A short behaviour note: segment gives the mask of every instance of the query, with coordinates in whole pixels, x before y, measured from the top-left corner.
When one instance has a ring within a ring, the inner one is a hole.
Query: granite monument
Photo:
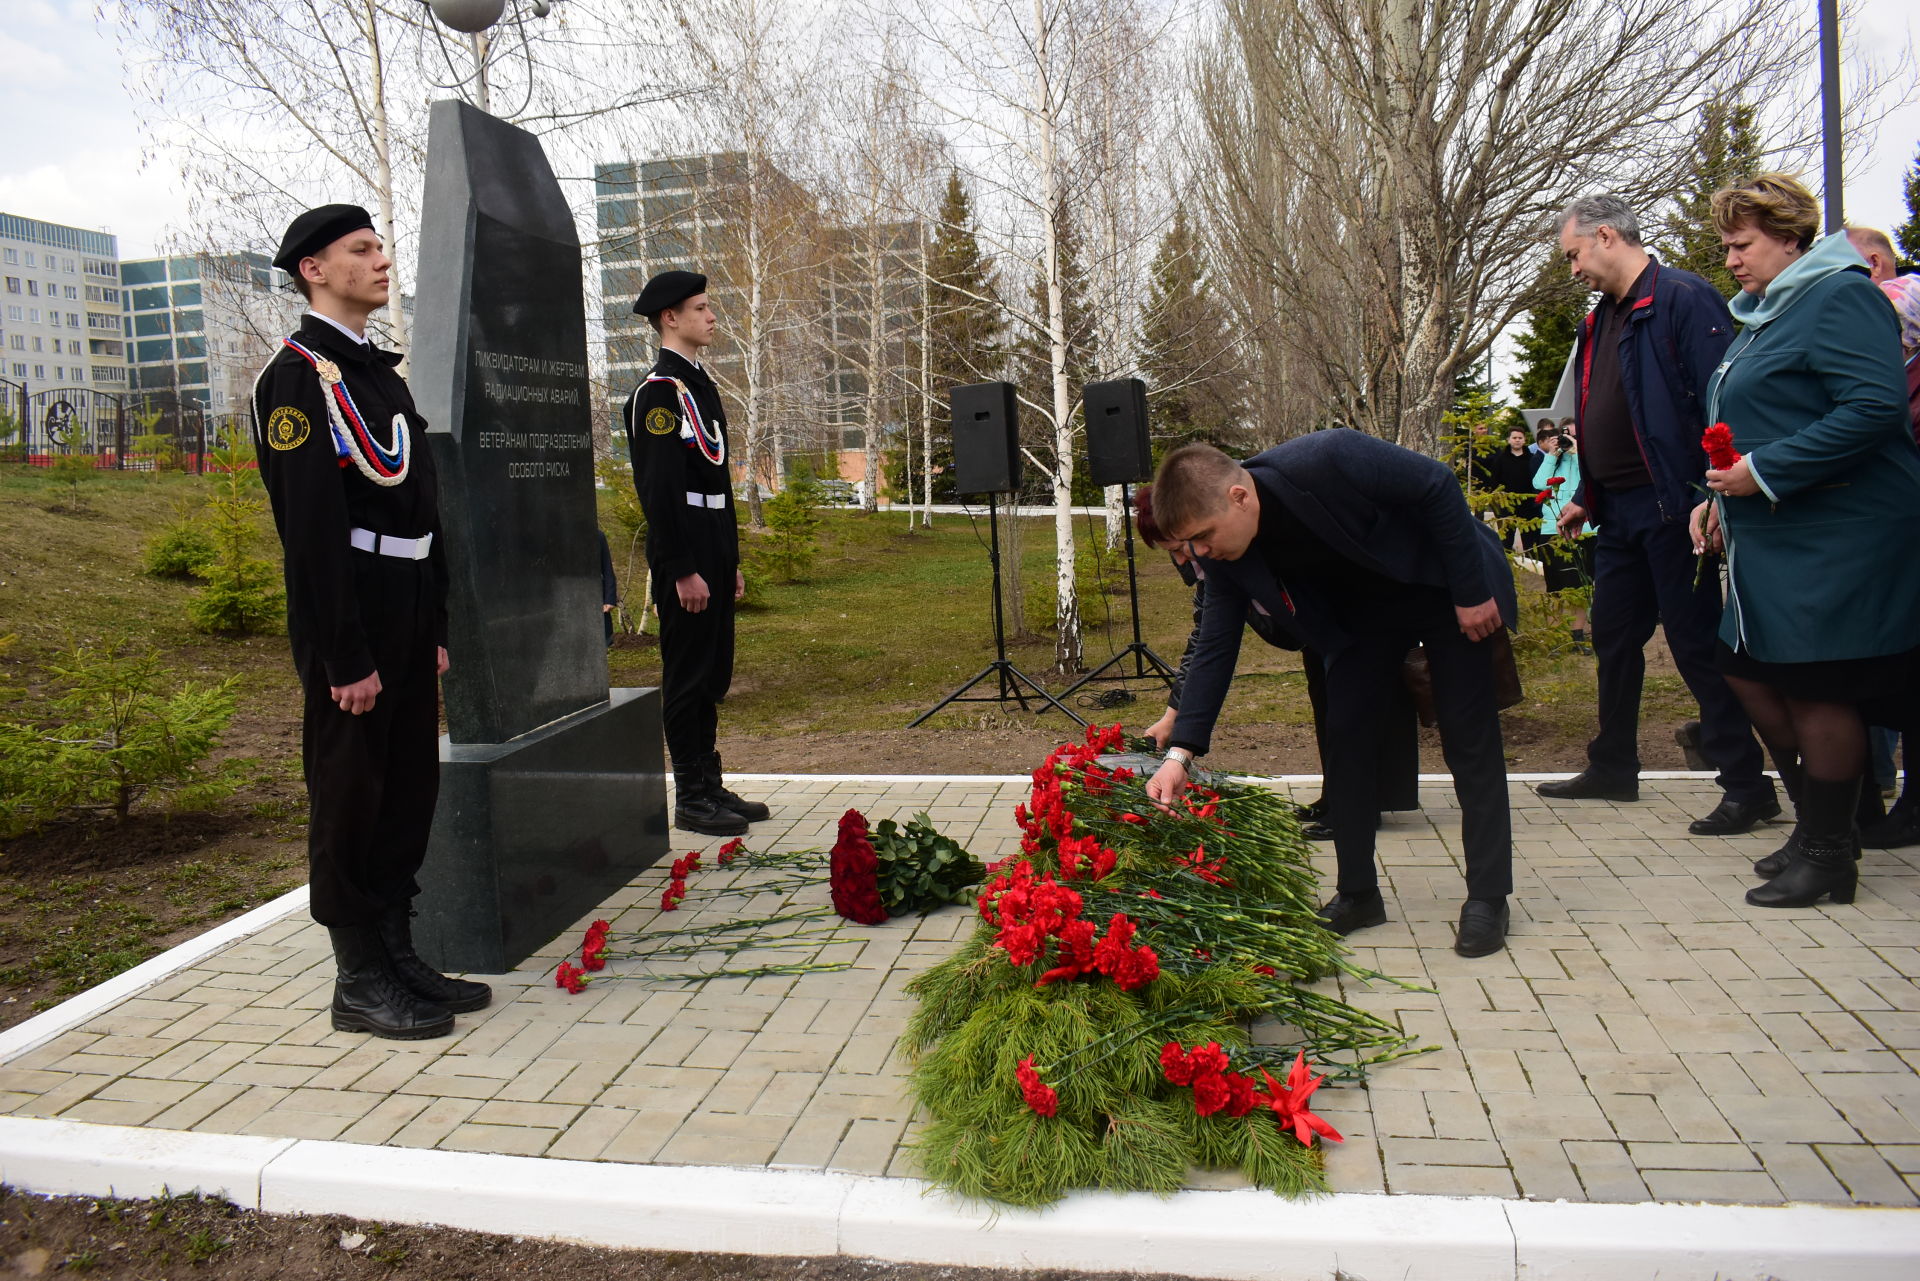
[[[510,969],[668,851],[658,690],[610,689],[603,637],[581,252],[572,216],[537,138],[462,102],[440,100],[431,107],[411,381],[434,454],[450,571],[450,634],[440,792],[414,933],[421,954],[444,969],[496,973]]]

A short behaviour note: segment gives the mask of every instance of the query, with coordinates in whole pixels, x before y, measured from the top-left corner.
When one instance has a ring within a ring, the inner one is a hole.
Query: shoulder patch
[[[268,419],[264,434],[268,444],[274,449],[283,451],[297,448],[307,440],[311,432],[311,425],[307,417],[298,409],[288,406],[282,406],[273,410]]]
[[[645,428],[651,434],[663,436],[676,432],[680,426],[678,417],[674,412],[664,407],[656,407],[648,412],[645,418]]]

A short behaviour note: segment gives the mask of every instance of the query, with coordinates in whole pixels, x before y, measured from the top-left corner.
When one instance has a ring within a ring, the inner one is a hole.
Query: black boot
[[[1786,869],[1798,844],[1799,829],[1797,825],[1786,842],[1774,852],[1754,862],[1753,870],[1756,875],[1770,879]],[[1788,798],[1795,807],[1797,817],[1800,803],[1804,772],[1796,756],[1782,761],[1776,754],[1775,765]]]
[[[770,816],[770,809],[766,804],[741,797],[725,787],[721,758],[715,751],[704,758],[705,776],[709,792],[719,803],[751,823],[767,820]]]
[[[378,928],[395,976],[415,997],[442,1007],[451,1013],[465,1013],[485,1008],[491,1001],[491,988],[484,983],[447,977],[425,963],[416,953],[411,938],[411,907],[403,905],[390,911],[381,921]]]
[[[1889,849],[1920,844],[1920,802],[1915,799],[1913,792],[1910,788],[1888,812],[1884,820],[1861,832],[1861,841],[1866,847],[1878,849]]]
[[[709,791],[704,766],[683,767],[676,763],[674,768],[675,784],[674,827],[680,830],[715,836],[739,836],[748,832],[748,821],[723,804]]]
[[[1798,846],[1791,851],[1786,868],[1768,882],[1747,892],[1746,901],[1754,906],[1789,908],[1807,907],[1828,896],[1838,905],[1853,902],[1858,873],[1854,855],[1854,816],[1860,782],[1858,778],[1836,783],[1809,776],[1803,781],[1800,815],[1794,836]]]
[[[454,1016],[443,1007],[419,999],[406,988],[394,973],[377,925],[328,928],[338,968],[331,1012],[332,1027],[338,1031],[364,1031],[381,1038],[407,1040],[428,1039],[446,1035],[454,1029]]]

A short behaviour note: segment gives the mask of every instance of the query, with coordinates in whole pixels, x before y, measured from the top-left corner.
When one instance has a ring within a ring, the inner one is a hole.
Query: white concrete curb
[[[810,782],[955,783],[1001,784],[1027,782],[1030,774],[964,774],[930,775],[747,773],[728,771],[729,780],[768,783]],[[1684,780],[1711,781],[1717,777],[1716,772],[1672,771],[1642,771],[1638,777],[1641,781]],[[1267,783],[1320,783],[1323,775],[1286,775],[1278,776],[1240,775],[1252,781]],[[1544,773],[1511,773],[1506,776],[1513,782],[1539,782],[1573,777],[1576,770]],[[1419,774],[1418,780],[1424,783],[1451,784],[1451,774]]]
[[[1657,1276],[1662,1281],[1891,1281],[1920,1274],[1920,1211],[1856,1208],[1545,1204],[1498,1199],[1344,1194],[1291,1202],[1257,1191],[1188,1191],[1169,1197],[1082,1193],[1039,1212],[962,1204],[915,1181],[805,1171],[645,1166],[192,1133],[0,1117],[0,1178],[17,1189],[45,1194],[147,1196],[162,1190],[216,1192],[243,1206],[273,1213],[331,1214],[572,1241],[619,1248],[809,1256],[839,1255],[932,1265],[1162,1272],[1239,1281],[1417,1278],[1426,1281],[1607,1281]]]

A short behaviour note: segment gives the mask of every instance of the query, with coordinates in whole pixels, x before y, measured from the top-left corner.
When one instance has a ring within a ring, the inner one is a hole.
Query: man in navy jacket
[[[1405,655],[1416,642],[1426,647],[1445,755],[1461,801],[1468,890],[1455,945],[1461,955],[1482,956],[1503,948],[1512,885],[1510,819],[1489,637],[1518,616],[1511,573],[1492,530],[1471,515],[1452,470],[1435,460],[1356,431],[1333,430],[1296,438],[1239,464],[1208,445],[1189,445],[1166,456],[1154,481],[1155,511],[1163,530],[1204,562],[1209,591],[1166,761],[1148,787],[1163,804],[1181,793],[1193,754],[1204,753],[1234,670],[1245,618],[1251,610],[1278,618],[1327,662],[1327,801],[1340,872],[1335,896],[1320,911],[1329,928],[1343,934],[1386,921],[1374,856],[1378,780],[1374,767],[1384,702],[1401,679]]]
[[[1588,748],[1589,768],[1573,779],[1539,784],[1537,791],[1550,798],[1634,801],[1638,796],[1638,728],[1647,643],[1657,623],[1663,623],[1670,653],[1700,708],[1699,752],[1716,768],[1725,797],[1715,810],[1690,825],[1696,835],[1741,833],[1781,812],[1760,748],[1742,707],[1712,663],[1721,606],[1718,574],[1699,571],[1687,523],[1704,481],[1705,388],[1731,341],[1732,321],[1725,302],[1704,278],[1655,261],[1642,246],[1634,212],[1619,198],[1602,194],[1575,201],[1562,218],[1560,245],[1574,275],[1602,296],[1580,329],[1576,350],[1582,485],[1559,517],[1560,533],[1576,535],[1589,519],[1597,526],[1591,622],[1597,664],[1599,729]]]

